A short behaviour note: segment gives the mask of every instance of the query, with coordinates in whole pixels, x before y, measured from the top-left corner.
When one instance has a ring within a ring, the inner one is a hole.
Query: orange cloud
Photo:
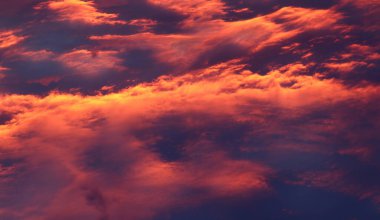
[[[340,27],[334,25],[341,17],[341,15],[331,10],[317,10],[289,7],[285,7],[271,14],[246,20],[230,22],[219,20],[215,20],[211,23],[196,27],[187,34],[166,34],[142,33],[131,35],[115,35],[91,36],[90,39],[96,41],[105,48],[121,49],[126,51],[134,49],[147,49],[155,51],[155,57],[162,62],[171,64],[179,68],[173,71],[177,72],[184,70],[199,60],[206,52],[211,52],[224,45],[233,45],[239,50],[245,51],[249,53],[255,52],[263,48],[296,36],[301,33],[312,30],[321,30],[325,28],[335,29]]]
[[[19,55],[23,57],[33,61],[46,60],[51,59],[55,57],[55,55],[53,52],[46,50],[42,50],[32,51],[20,49],[15,55]]]
[[[27,38],[25,37],[16,35],[16,31],[12,30],[7,30],[9,31],[0,31],[0,49],[2,49],[10,47],[15,45],[19,43],[25,39]]]
[[[365,60],[370,61],[376,60],[380,60],[380,53],[376,52],[377,48],[359,44],[353,44],[348,47],[350,53],[348,53],[349,57],[355,56],[359,56],[364,57]]]
[[[322,80],[317,77],[297,74],[310,67],[300,64],[288,65],[272,71],[265,76],[249,72],[239,59],[179,76],[164,76],[151,83],[145,83],[107,95],[87,96],[53,93],[45,97],[18,95],[3,95],[0,100],[0,110],[12,115],[12,119],[0,126],[0,150],[6,158],[24,158],[9,168],[0,168],[0,174],[2,179],[9,175],[9,180],[0,182],[0,189],[6,188],[10,191],[0,193],[1,198],[16,198],[18,206],[11,206],[0,211],[0,216],[17,216],[28,220],[59,217],[64,219],[75,218],[148,219],[159,213],[179,205],[192,206],[206,200],[226,196],[237,196],[258,191],[264,192],[271,189],[267,179],[273,174],[273,170],[258,162],[231,158],[221,145],[207,139],[207,133],[203,134],[182,146],[186,156],[186,160],[170,161],[163,160],[158,152],[151,148],[161,137],[160,133],[151,136],[153,127],[158,119],[174,113],[184,115],[182,127],[195,130],[205,123],[203,118],[185,119],[187,115],[203,113],[209,118],[232,117],[235,122],[248,122],[257,125],[264,123],[268,113],[263,106],[269,105],[277,109],[290,110],[286,118],[291,118],[315,108],[321,108],[349,100],[367,100],[379,93],[379,88],[375,86],[366,86],[349,89],[336,80]],[[29,195],[26,200],[17,200],[25,194]],[[13,185],[23,189],[14,192]],[[22,169],[31,175],[22,176]],[[278,132],[273,124],[271,132]],[[159,122],[165,124],[171,121],[164,120]],[[125,212],[126,207],[131,211]]]
[[[95,3],[93,1],[71,0],[53,0],[43,3],[36,7],[38,9],[42,9],[46,8],[57,13],[58,17],[57,19],[63,21],[69,21],[73,23],[80,23],[94,25],[100,25],[105,24],[109,25],[126,24],[126,22],[118,19],[118,15],[114,14],[107,13],[101,12],[95,7]]]
[[[349,73],[356,69],[358,67],[365,66],[369,65],[365,62],[355,61],[349,61],[351,62],[335,63],[328,63],[324,64],[325,67],[333,71],[337,71],[339,73]]]
[[[356,74],[355,70],[359,67],[369,69],[376,66],[376,61],[380,59],[380,54],[376,52],[376,48],[371,47],[366,45],[356,44],[352,44],[347,46],[346,51],[331,58],[325,63],[321,65],[328,69],[332,72],[340,74]]]
[[[173,104],[177,102],[163,91],[156,95],[148,93],[139,95],[131,95],[135,89],[106,96],[92,97],[53,94],[44,98],[32,96],[6,96],[1,99],[0,109],[15,113],[13,122],[0,126],[1,142],[0,149],[25,158],[31,163],[25,168],[35,175],[33,180],[45,184],[46,178],[50,183],[49,189],[40,188],[41,195],[29,194],[28,199],[36,202],[35,207],[18,208],[18,216],[27,219],[34,219],[33,210],[41,209],[44,217],[52,218],[57,215],[63,218],[73,218],[79,216],[97,216],[98,212],[83,198],[94,189],[99,190],[107,202],[107,206],[99,215],[111,218],[145,219],[154,215],[161,211],[179,204],[192,205],[204,200],[222,196],[232,196],[259,190],[269,190],[265,179],[270,170],[262,165],[246,161],[233,160],[218,150],[209,149],[214,153],[210,155],[203,151],[208,143],[199,143],[194,146],[189,146],[192,152],[204,155],[184,162],[165,162],[159,159],[155,153],[148,150],[149,140],[141,140],[133,136],[133,131],[149,126],[149,120],[164,113],[165,109],[156,108],[152,103]],[[92,157],[99,158],[103,171],[92,162]],[[186,190],[199,190],[203,193],[186,196]],[[108,140],[97,140],[107,133],[113,137]],[[114,170],[114,162],[120,165],[120,171]],[[7,187],[9,183],[1,183],[0,187]],[[18,179],[11,179],[10,183],[17,183]],[[55,173],[66,173],[58,178]],[[131,208],[131,212],[124,212],[126,207]],[[46,202],[50,203],[44,208],[40,207]],[[38,172],[43,172],[43,176],[39,176]],[[111,172],[118,172],[114,177]],[[18,173],[17,168],[12,174]],[[1,197],[7,197],[2,193]],[[94,126],[88,127],[89,123]],[[59,182],[57,187],[55,181]]]
[[[195,0],[191,1],[171,0],[149,0],[150,4],[156,5],[170,9],[189,17],[185,20],[184,25],[189,26],[198,25],[202,22],[209,21],[214,19],[218,16],[225,14],[226,7],[224,2],[220,0]]]
[[[321,196],[345,207],[347,195],[380,203],[379,153],[380,107],[380,86],[376,74],[379,48],[368,30],[374,27],[377,3],[369,0],[343,0],[338,3],[285,1],[278,5],[275,0],[262,2],[214,0],[48,0],[36,5],[40,13],[24,8],[34,4],[23,0],[22,5],[8,4],[27,13],[14,21],[5,21],[5,25],[22,27],[30,40],[20,45],[27,37],[21,35],[19,30],[0,31],[0,219],[42,220],[95,219],[148,220],[197,207],[203,213],[204,206],[232,199],[233,207],[242,202],[252,206],[256,216],[262,215],[254,209],[273,205],[275,216],[293,215],[300,220],[319,211],[312,200],[310,208],[294,201],[293,195],[305,190],[318,196],[322,190],[339,192],[345,196],[336,200],[335,195]],[[63,36],[47,33],[55,23],[40,21],[42,17],[66,23],[92,26],[82,30],[58,24],[57,29],[68,32]],[[123,21],[117,13],[127,13],[130,20]],[[366,212],[367,204],[359,203],[363,206],[353,213]],[[104,25],[128,25],[127,29]],[[308,8],[281,5],[302,5]],[[290,211],[288,205],[299,209]],[[20,95],[29,93],[46,95]]]
[[[134,19],[130,21],[127,23],[130,25],[141,27],[144,31],[146,31],[153,26],[154,26],[158,23],[156,21],[149,19]]]

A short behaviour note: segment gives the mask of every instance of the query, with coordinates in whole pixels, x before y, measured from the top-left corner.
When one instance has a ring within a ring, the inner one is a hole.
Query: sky
[[[0,220],[290,220],[380,220],[380,16],[380,2],[376,0],[128,0],[0,0]]]

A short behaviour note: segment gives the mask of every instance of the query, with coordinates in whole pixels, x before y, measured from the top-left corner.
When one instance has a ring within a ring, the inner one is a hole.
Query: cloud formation
[[[23,40],[25,39],[25,37],[19,36],[16,35],[14,30],[9,30],[7,31],[1,31],[0,34],[0,49],[2,49],[10,47],[17,44]]]
[[[46,97],[11,95],[3,96],[0,103],[1,110],[11,116],[1,125],[2,177],[2,188],[8,187],[1,197],[13,203],[2,203],[2,215],[6,218],[11,216],[26,219],[52,218],[71,219],[89,218],[114,219],[122,218],[135,219],[149,219],[163,212],[176,207],[197,205],[201,202],[220,197],[239,196],[247,193],[262,192],[274,190],[269,181],[277,171],[265,164],[259,159],[237,159],[243,155],[262,151],[271,154],[285,150],[321,154],[337,152],[338,149],[330,148],[328,137],[337,131],[345,131],[341,127],[344,122],[335,111],[336,106],[344,105],[347,100],[358,105],[365,100],[372,105],[378,98],[379,88],[373,86],[351,89],[334,80],[321,80],[314,76],[297,75],[300,65],[286,66],[262,76],[251,72],[236,60],[176,77],[163,77],[152,83],[142,84],[110,95],[87,96],[53,93]],[[321,108],[337,115],[327,119],[314,116]],[[265,139],[275,135],[279,136],[279,142]],[[301,126],[294,122],[305,120],[310,123]],[[275,112],[280,112],[274,121],[269,119]],[[349,150],[349,146],[337,146],[342,153],[344,149]],[[286,131],[291,120],[293,129]],[[33,193],[32,189],[37,189],[38,194]],[[319,187],[330,186],[318,184]],[[25,194],[30,195],[23,200]],[[325,120],[321,125],[319,120]]]
[[[72,0],[63,0],[57,1],[54,0],[42,3],[35,8],[40,10],[45,8],[54,12],[58,15],[57,19],[61,21],[68,21],[74,23],[81,23],[93,25],[102,25],[106,24],[111,25],[122,24],[126,24],[126,22],[121,20],[116,19],[119,17],[115,14],[101,12],[93,5],[96,4],[92,1]]]
[[[380,113],[379,41],[376,31],[379,27],[376,15],[380,5],[375,1],[364,0],[304,1],[199,0],[193,1],[165,0],[25,0],[0,4],[0,220],[112,220],[261,219],[354,219],[377,220],[380,216],[380,180],[379,147]]]

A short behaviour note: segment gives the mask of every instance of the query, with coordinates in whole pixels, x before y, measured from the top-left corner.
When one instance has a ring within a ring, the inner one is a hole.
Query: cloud
[[[356,67],[367,66],[367,63],[363,62],[355,61],[350,61],[352,62],[338,63],[329,63],[325,64],[325,68],[326,67],[334,71],[337,71],[343,73],[350,73],[354,71]]]
[[[157,25],[157,22],[153,20],[149,19],[134,19],[129,22],[130,25],[139,26],[137,27],[142,27],[145,31],[149,29],[153,26]]]
[[[304,32],[314,30],[320,30],[326,28],[339,28],[333,25],[342,17],[338,14],[331,10],[313,10],[301,8],[287,7],[279,10],[271,14],[242,21],[228,22],[220,20],[213,20],[210,24],[201,25],[187,34],[165,34],[143,33],[131,35],[113,35],[91,36],[90,39],[98,42],[101,47],[114,49],[119,48],[126,51],[137,49],[154,51],[156,59],[174,66],[178,68],[173,70],[179,72],[185,70],[194,65],[204,65],[216,58],[220,63],[220,58],[215,57],[221,54],[234,54],[242,56],[252,53],[266,47],[291,38],[296,36]],[[226,57],[227,60],[235,57]],[[321,21],[320,17],[326,18]],[[309,16],[305,18],[306,13]]]
[[[115,25],[120,24],[118,25],[126,24],[126,22],[118,19],[118,15],[109,13],[100,12],[96,7],[94,1],[70,0],[62,0],[58,1],[50,1],[42,3],[35,8],[39,10],[43,9],[47,9],[52,11],[56,13],[58,17],[57,19],[61,21],[68,21],[74,24],[79,23],[91,25]]]
[[[1,187],[6,187],[10,190],[0,196],[13,200],[15,203],[1,204],[4,213],[26,219],[34,219],[41,215],[32,213],[36,210],[41,210],[43,218],[70,218],[75,219],[102,216],[111,218],[146,219],[168,208],[182,204],[189,205],[196,204],[203,200],[223,196],[232,196],[250,191],[267,190],[266,175],[270,170],[264,166],[248,161],[233,160],[210,145],[211,155],[202,150],[208,143],[198,143],[196,147],[202,156],[190,160],[171,163],[160,160],[158,156],[147,148],[151,140],[145,140],[134,137],[133,132],[137,129],[145,129],[156,116],[150,115],[152,102],[146,100],[150,95],[136,99],[127,92],[103,97],[88,97],[53,94],[43,99],[33,96],[9,96],[2,98],[2,107],[11,112],[23,112],[14,116],[14,122],[21,120],[23,125],[14,127],[10,124],[1,127],[2,141],[1,149],[11,161],[11,155],[22,158],[21,162],[16,161],[9,165],[14,171],[11,175],[10,181],[15,187],[2,182]],[[128,110],[121,114],[116,113],[130,105]],[[114,108],[108,105],[109,101],[115,102]],[[26,200],[21,199],[23,194],[29,194]],[[60,115],[53,120],[48,119],[57,114]],[[151,101],[162,101],[158,96]],[[102,138],[103,135],[110,135],[108,140]],[[23,190],[13,193],[20,186]],[[10,106],[7,104],[16,102],[19,104]],[[54,132],[48,127],[55,126]],[[29,107],[24,108],[23,101]],[[131,211],[125,212],[126,207]],[[137,127],[132,127],[135,122]],[[18,209],[18,214],[13,213]],[[144,120],[143,115],[148,116]],[[32,190],[39,192],[35,194]],[[39,129],[34,128],[38,125]]]
[[[6,76],[5,72],[10,69],[8,69],[8,68],[0,66],[0,80]]]
[[[61,55],[56,59],[61,63],[69,68],[73,69],[74,74],[75,73],[87,75],[95,75],[103,73],[107,71],[121,71],[125,68],[121,65],[122,61],[121,59],[117,57],[117,51],[96,51],[80,50],[76,50]]]
[[[58,53],[47,50],[28,50],[22,47],[18,47],[17,50],[10,50],[3,53],[4,62],[4,66],[1,70],[1,74],[4,85],[4,92],[14,91],[18,89],[25,90],[27,86],[34,85],[39,87],[43,90],[53,87],[59,88],[65,90],[69,90],[74,88],[83,87],[82,92],[94,85],[96,85],[97,89],[105,85],[101,82],[106,78],[117,80],[127,69],[123,65],[124,60],[120,59],[118,51],[98,51],[94,50],[90,51],[85,49],[69,51],[65,53]],[[34,71],[36,74],[30,74],[30,71]],[[15,89],[13,85],[18,85]]]
[[[375,47],[371,47],[367,45],[357,44],[353,44],[348,46],[350,52],[346,54],[343,54],[347,57],[359,56],[363,58],[367,61],[379,60],[380,58],[380,54],[377,52]]]
[[[379,45],[374,32],[378,27],[376,20],[377,3],[370,1],[300,1],[202,0],[188,1],[166,0],[23,0],[16,2],[0,3],[2,14],[0,40],[0,218],[8,220],[127,219],[137,220],[190,219],[313,219],[379,219],[380,207],[379,171],[380,141],[378,133],[380,129]]]
[[[219,16],[224,15],[226,7],[224,2],[220,0],[197,0],[189,2],[182,1],[178,0],[149,0],[148,2],[151,4],[156,5],[173,10],[188,17],[183,23],[183,25],[188,26],[192,26],[199,25],[200,23],[209,21],[213,20]]]
[[[14,30],[7,30],[5,31],[0,31],[0,49],[4,49],[15,45],[19,43],[25,39],[27,38],[23,36],[17,36],[16,33],[18,31]]]
[[[145,83],[117,92],[106,95],[88,96],[53,93],[45,97],[26,95],[3,95],[0,101],[0,110],[10,116],[0,127],[0,143],[2,171],[0,184],[2,201],[12,201],[0,204],[3,218],[36,219],[93,219],[150,219],[166,211],[181,206],[195,206],[209,200],[227,197],[240,197],[247,194],[266,193],[275,190],[268,179],[276,178],[277,167],[268,166],[269,161],[251,158],[244,159],[235,155],[244,155],[262,151],[276,155],[282,151],[309,152],[316,154],[335,151],[329,140],[329,135],[334,135],[338,131],[350,131],[344,128],[344,117],[339,119],[339,107],[349,100],[359,109],[363,102],[374,102],[378,96],[379,87],[370,85],[354,88],[345,87],[340,81],[323,79],[314,76],[298,75],[307,67],[297,64],[289,65],[263,75],[251,73],[239,59],[179,76],[163,76],[151,83]],[[317,115],[321,108],[323,112],[331,112],[331,117]],[[179,156],[173,156],[173,151],[178,151]],[[268,135],[277,138],[267,139]]]
[[[379,26],[375,24],[379,23],[380,19],[376,15],[380,13],[380,5],[378,1],[372,0],[360,0],[356,1],[352,0],[341,0],[340,4],[337,6],[340,6],[342,10],[347,12],[348,15],[350,12],[347,8],[353,7],[357,9],[355,15],[350,19],[351,23],[355,24],[356,28],[363,30],[361,31],[370,32],[375,32],[379,30]]]
[[[354,4],[356,7],[363,8],[367,9],[372,7],[376,8],[380,6],[379,2],[372,0],[360,0],[356,1],[350,0],[342,0],[343,5],[345,2],[346,4],[349,3]]]

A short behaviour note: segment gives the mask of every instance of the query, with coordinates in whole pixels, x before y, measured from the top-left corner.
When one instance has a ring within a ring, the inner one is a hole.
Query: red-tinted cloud
[[[81,23],[91,25],[99,25],[106,24],[111,25],[122,24],[126,24],[126,22],[118,19],[118,15],[109,13],[105,13],[98,10],[95,5],[94,1],[70,0],[65,0],[57,1],[53,0],[51,1],[45,2],[36,7],[36,9],[45,9],[45,8],[54,12],[57,14],[57,19],[61,21],[68,21],[72,23]]]
[[[93,51],[93,52],[86,50],[77,50],[67,53],[63,54],[56,59],[69,68],[73,69],[73,72],[76,73],[86,75],[95,75],[103,73],[109,71],[123,71],[124,67],[121,65],[122,61],[121,59],[117,57],[117,51]]]
[[[15,33],[18,31],[14,30],[6,30],[4,31],[0,31],[0,49],[2,49],[10,47],[15,45],[19,43],[25,39],[27,37],[19,36]]]
[[[154,5],[157,5],[172,10],[189,17],[184,21],[183,25],[188,26],[197,26],[202,23],[211,21],[226,13],[225,10],[227,8],[224,2],[220,0],[197,0],[189,2],[185,1],[175,0],[149,0],[148,2]]]
[[[167,161],[160,157],[160,148],[154,149],[155,143],[165,137],[161,131],[153,132],[155,121],[167,115],[179,114],[182,119],[178,122],[181,127],[190,131],[201,131],[205,125],[202,120],[186,119],[189,114],[204,114],[214,118],[230,116],[235,123],[242,122],[263,127],[271,113],[260,107],[266,105],[289,113],[279,117],[277,123],[260,131],[273,134],[284,132],[282,121],[303,117],[317,108],[326,108],[351,100],[370,100],[377,96],[380,88],[372,86],[350,89],[335,80],[325,80],[312,76],[302,76],[297,73],[308,68],[298,64],[286,66],[262,76],[248,71],[237,60],[176,77],[162,77],[153,83],[143,84],[115,93],[103,96],[87,96],[64,94],[52,94],[46,97],[10,95],[1,97],[0,109],[12,115],[12,119],[0,127],[2,159],[8,158],[13,164],[2,168],[2,191],[1,197],[15,202],[2,205],[1,215],[28,219],[49,218],[93,218],[100,216],[106,219],[148,219],[168,209],[183,205],[192,206],[209,199],[227,196],[239,196],[249,192],[265,192],[272,189],[267,181],[273,174],[272,169],[259,162],[232,158],[225,148],[205,133],[182,145],[185,160]],[[283,144],[277,146],[268,144],[266,151],[284,148],[300,151],[321,152],[330,150],[322,147]],[[319,128],[310,125],[309,129],[316,131],[322,129],[332,133],[335,125],[327,123]],[[233,147],[248,152],[256,149],[254,145]],[[243,139],[256,136],[253,128],[249,128]],[[302,137],[310,140],[328,141],[306,134]],[[173,122],[160,119],[163,127]],[[133,207],[129,212],[124,209]],[[206,123],[217,123],[212,120]]]
[[[178,66],[183,69],[192,65],[196,62],[202,62],[203,55],[226,45],[236,46],[236,50],[241,50],[245,53],[251,53],[266,47],[292,38],[303,32],[328,28],[340,28],[334,24],[342,17],[339,14],[331,10],[312,10],[300,8],[287,7],[279,10],[271,14],[242,21],[228,22],[217,20],[195,27],[193,31],[187,34],[167,34],[167,35],[148,33],[144,33],[132,35],[115,35],[91,36],[90,39],[97,41],[102,47],[116,49],[121,47],[122,50],[132,50],[136,49],[151,50],[155,51],[155,58],[163,62]]]
[[[9,8],[0,21],[0,100],[0,219],[53,220],[72,220],[227,219],[326,219],[378,219],[380,199],[379,149],[380,111],[379,45],[375,32],[378,28],[375,16],[378,4],[372,1],[264,1],[197,0],[193,1],[159,0],[23,0],[10,3],[0,3],[0,8]]]

